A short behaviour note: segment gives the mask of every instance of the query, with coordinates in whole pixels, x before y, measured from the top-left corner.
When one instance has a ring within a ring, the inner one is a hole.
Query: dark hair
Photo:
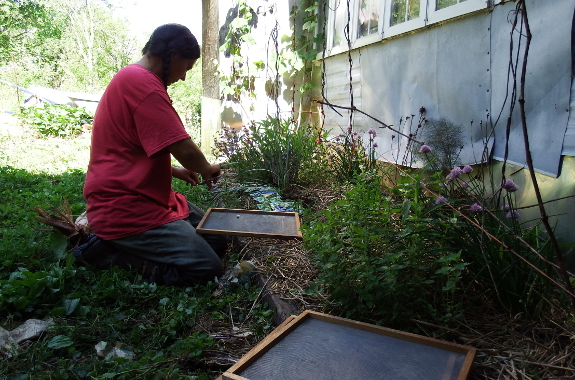
[[[198,59],[200,56],[200,48],[196,38],[187,27],[179,24],[166,24],[156,28],[142,50],[143,55],[149,53],[162,59],[162,80],[166,88],[170,69],[171,57],[173,53],[178,53],[183,59]]]

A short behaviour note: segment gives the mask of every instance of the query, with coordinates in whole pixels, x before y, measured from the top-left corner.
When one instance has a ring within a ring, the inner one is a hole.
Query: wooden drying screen
[[[299,316],[288,320],[277,328],[219,378],[223,380],[264,380],[301,379],[318,380],[331,379],[448,380],[466,380],[476,353],[474,348],[455,344],[431,338],[314,312],[306,311]]]
[[[216,234],[266,238],[285,239],[301,239],[300,222],[298,213],[292,212],[284,212],[253,210],[214,208],[210,208],[203,217],[196,230],[200,234]]]

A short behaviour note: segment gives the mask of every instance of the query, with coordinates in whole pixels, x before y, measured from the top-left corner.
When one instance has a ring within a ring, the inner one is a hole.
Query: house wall
[[[353,61],[352,83],[355,107],[407,134],[414,131],[399,123],[400,118],[416,114],[421,107],[426,107],[426,117],[435,119],[443,117],[463,127],[465,147],[461,154],[461,164],[480,162],[484,137],[494,131],[496,137],[488,142],[493,145],[494,158],[502,159],[505,154],[505,129],[512,98],[512,83],[507,80],[510,56],[521,66],[525,38],[519,43],[516,32],[513,39],[514,52],[510,54],[511,24],[515,2],[509,2],[481,11],[352,50],[350,55],[345,52],[326,58],[327,88],[327,100],[332,103],[349,105],[349,58]],[[571,0],[559,0],[552,2],[528,1],[529,19],[533,36],[529,53],[526,83],[526,109],[529,132],[533,140],[531,149],[537,171],[552,176],[558,176],[561,150],[569,115],[569,95],[571,84],[571,29],[574,6]],[[525,163],[518,102],[514,102],[515,109],[512,115],[508,161],[520,165]],[[378,152],[383,160],[392,160],[397,154],[391,148],[397,149],[397,140],[392,141],[393,130],[378,135]],[[341,117],[327,108],[326,128],[336,131],[349,123],[347,113]],[[354,128],[363,132],[381,125],[356,113]],[[399,147],[401,158],[406,144],[405,139]]]
[[[506,123],[511,114],[506,176],[519,184],[521,190],[517,195],[520,206],[535,204],[536,200],[526,164],[518,101],[513,102],[513,76],[508,75],[510,59],[518,68],[516,91],[519,91],[519,78],[526,39],[518,40],[520,24],[512,37],[512,20],[516,2],[507,2],[476,12],[361,47],[326,57],[326,98],[329,103],[350,106],[350,57],[352,61],[351,81],[354,106],[405,134],[413,133],[416,129],[419,109],[424,106],[427,119],[445,118],[461,127],[465,138],[459,164],[473,164],[481,161],[483,148],[487,145],[495,160],[493,173],[501,173],[501,163],[506,153]],[[575,194],[575,160],[571,157],[562,157],[563,142],[569,119],[570,94],[572,83],[571,37],[575,4],[572,0],[541,1],[527,0],[527,8],[532,37],[527,64],[525,100],[530,146],[544,201]],[[369,118],[354,112],[353,128],[367,137],[368,128],[378,129],[377,152],[380,160],[393,162],[404,156],[408,140]],[[561,241],[575,242],[575,237],[569,222],[575,214],[575,197],[545,205]],[[339,111],[342,116],[325,106],[325,127],[334,135],[349,124],[349,112]],[[537,219],[540,211],[536,208],[522,210],[522,220]],[[416,121],[405,123],[405,117],[413,115]]]

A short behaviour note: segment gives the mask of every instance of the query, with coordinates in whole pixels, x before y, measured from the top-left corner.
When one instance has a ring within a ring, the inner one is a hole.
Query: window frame
[[[391,25],[391,17],[393,0],[381,0],[384,4],[385,11],[383,16],[384,22],[384,26],[382,36],[384,38],[390,37],[401,34],[424,27],[426,26],[427,6],[428,1],[436,1],[434,0],[419,0],[420,6],[420,13],[419,17],[395,25]]]
[[[434,7],[428,9],[428,13],[426,23],[431,24],[436,23],[467,14],[472,13],[479,10],[487,8],[489,6],[489,2],[486,0],[467,0],[457,4],[449,6],[445,8],[439,10],[435,10]],[[431,6],[436,4],[436,0],[429,0]]]
[[[358,24],[358,16],[360,0],[350,0],[351,13],[350,16],[350,35],[351,49],[358,48],[384,40],[387,38],[410,32],[416,31],[426,26],[461,16],[473,13],[480,10],[489,8],[493,0],[466,0],[439,10],[435,10],[437,0],[420,0],[420,14],[417,18],[391,26],[391,13],[393,0],[380,0],[380,14],[378,28],[378,32],[364,37],[357,38]],[[348,44],[343,44],[333,47],[333,39],[335,35],[335,21],[336,5],[342,6],[347,6],[347,0],[328,0],[328,30],[326,34],[327,40],[325,56],[327,57],[348,51]],[[322,53],[318,53],[318,59],[322,58]]]

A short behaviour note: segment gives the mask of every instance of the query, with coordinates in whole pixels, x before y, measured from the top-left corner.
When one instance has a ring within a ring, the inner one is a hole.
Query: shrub
[[[293,120],[279,120],[268,116],[269,118],[239,131],[223,126],[218,141],[216,138],[214,154],[227,160],[227,164],[236,172],[241,182],[270,184],[282,192],[290,185],[297,183],[300,178],[301,173],[320,164],[316,160],[319,152],[314,128],[308,125],[296,125]]]
[[[306,247],[315,253],[315,260],[320,272],[319,279],[333,300],[340,304],[346,316],[391,324],[400,325],[411,318],[436,319],[451,318],[459,313],[461,304],[455,298],[466,263],[462,261],[460,252],[448,243],[449,235],[454,229],[452,223],[436,211],[439,206],[431,204],[429,197],[414,196],[420,189],[420,184],[409,183],[407,177],[389,193],[383,193],[379,180],[358,181],[354,187],[345,193],[345,198],[333,204],[316,218],[304,226],[304,240]]]
[[[41,136],[48,136],[65,137],[79,135],[82,131],[82,124],[91,123],[92,117],[85,109],[80,107],[76,108],[65,105],[55,105],[46,103],[39,107],[33,107],[21,108],[21,116],[24,122],[29,125],[38,132]]]
[[[463,142],[462,127],[451,122],[443,117],[439,119],[426,119],[423,124],[421,136],[426,145],[430,146],[434,153],[433,155],[427,155],[418,153],[419,145],[413,153],[428,166],[434,170],[441,170],[453,167],[458,163],[459,154],[463,146]]]

